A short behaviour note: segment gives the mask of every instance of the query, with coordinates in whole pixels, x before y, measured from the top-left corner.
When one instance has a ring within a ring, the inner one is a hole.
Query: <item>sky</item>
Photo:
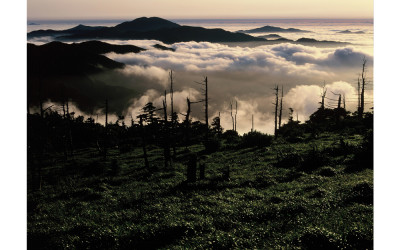
[[[317,19],[322,18],[327,19],[338,18],[354,19],[361,18],[373,18],[373,0],[337,0],[333,1],[323,0],[250,0],[245,1],[231,0],[208,0],[196,1],[188,0],[184,1],[178,0],[148,0],[144,1],[122,0],[56,0],[27,0],[27,16],[29,20],[66,19],[106,19],[135,18],[143,16],[156,16],[166,18],[294,18]]]

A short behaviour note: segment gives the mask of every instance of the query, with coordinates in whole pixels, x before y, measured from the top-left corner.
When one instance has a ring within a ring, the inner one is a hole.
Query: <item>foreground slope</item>
[[[56,160],[43,162],[43,178],[41,190],[31,190],[28,194],[28,247],[44,249],[67,248],[116,248],[123,249],[142,248],[193,249],[216,248],[247,248],[358,249],[372,249],[372,225],[373,221],[372,190],[373,171],[367,168],[357,171],[349,171],[349,167],[354,156],[350,148],[359,146],[363,138],[358,135],[349,136],[345,141],[347,150],[340,146],[341,135],[326,132],[318,138],[305,143],[288,144],[280,140],[265,148],[226,148],[219,152],[205,155],[203,145],[193,145],[188,150],[180,147],[173,168],[164,169],[161,148],[153,147],[149,151],[150,168],[144,168],[141,148],[124,153],[115,149],[111,151],[108,161],[103,161],[94,148],[78,150],[73,160],[65,162],[54,156]],[[186,163],[189,152],[197,153],[206,166],[206,178],[193,183],[186,183]],[[323,163],[315,166],[307,164],[299,168],[289,154],[298,154],[305,160],[307,155],[320,160],[320,155],[315,155],[315,147],[325,152]],[[284,153],[286,158],[276,157]]]

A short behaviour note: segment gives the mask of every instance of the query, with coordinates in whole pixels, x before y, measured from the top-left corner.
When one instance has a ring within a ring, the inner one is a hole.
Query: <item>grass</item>
[[[121,154],[117,149],[111,149],[109,159],[104,162],[94,149],[79,150],[71,161],[64,162],[61,155],[54,155],[43,163],[43,174],[41,190],[28,190],[28,247],[41,249],[76,248],[104,249],[161,248],[165,249],[234,248],[302,248],[307,249],[372,248],[373,208],[372,202],[373,172],[370,168],[350,172],[344,170],[355,156],[350,152],[340,154],[340,135],[326,134],[311,142],[288,144],[278,140],[268,147],[229,149],[204,155],[204,145],[193,145],[188,150],[178,147],[178,154],[172,168],[164,169],[162,149],[153,147],[149,150],[150,169],[145,168],[140,147]],[[206,179],[186,184],[186,156],[192,152],[197,153],[206,164]],[[282,152],[298,154],[301,159],[298,165],[279,167],[279,156]],[[306,156],[325,153],[327,159],[307,167],[312,158]],[[358,146],[363,139],[356,136],[345,141],[348,145]],[[224,174],[229,166],[229,178]],[[335,152],[329,155],[325,152]]]

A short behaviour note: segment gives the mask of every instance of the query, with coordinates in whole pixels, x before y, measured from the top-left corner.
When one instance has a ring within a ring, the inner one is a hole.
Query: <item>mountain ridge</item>
[[[236,32],[241,33],[259,33],[274,32],[291,33],[311,33],[311,31],[304,30],[293,28],[288,28],[288,29],[272,26],[267,25],[265,26],[253,29],[245,30],[240,30]]]
[[[67,40],[90,39],[120,39],[124,40],[137,39],[155,39],[170,44],[178,42],[185,42],[189,41],[202,42],[238,42],[261,41],[265,41],[265,39],[255,37],[245,34],[232,32],[221,29],[209,29],[200,27],[188,26],[182,26],[168,20],[156,17],[146,18],[148,17],[142,17],[130,21],[124,22],[113,27],[89,26],[79,25],[73,28],[65,30],[39,30],[28,33],[28,38],[31,38],[45,36],[52,36],[57,40],[63,41]]]

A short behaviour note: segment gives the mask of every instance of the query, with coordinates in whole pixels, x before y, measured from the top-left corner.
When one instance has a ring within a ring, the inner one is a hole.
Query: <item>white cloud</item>
[[[327,97],[334,100],[338,98],[330,92],[341,93],[346,96],[346,108],[351,111],[355,111],[357,105],[356,98],[356,81],[357,75],[361,70],[361,61],[364,56],[368,59],[368,71],[372,72],[373,60],[372,56],[353,47],[335,48],[319,48],[290,44],[265,45],[252,48],[246,47],[230,47],[226,45],[203,42],[185,42],[166,45],[158,41],[149,40],[139,41],[110,41],[114,43],[132,44],[148,49],[139,53],[119,54],[111,53],[105,54],[110,58],[127,64],[126,68],[91,76],[110,85],[122,86],[132,89],[132,98],[129,106],[120,112],[128,117],[131,115],[135,118],[146,103],[152,101],[156,107],[162,108],[163,94],[165,89],[169,90],[168,72],[171,68],[174,72],[174,102],[175,110],[179,113],[186,113],[186,99],[189,95],[192,101],[202,99],[200,87],[193,81],[201,81],[203,76],[208,76],[209,82],[209,100],[210,125],[213,118],[220,112],[222,125],[226,130],[232,127],[229,106],[230,100],[238,100],[237,130],[242,134],[251,130],[251,116],[254,115],[254,121],[255,129],[264,132],[273,133],[274,92],[272,89],[275,85],[284,86],[284,106],[283,121],[287,122],[289,106],[293,108],[301,121],[305,121],[319,106],[322,82],[327,81]],[[193,108],[192,118],[203,121],[202,104],[195,104]],[[173,47],[176,51],[166,51],[157,49],[151,46],[157,43],[169,47]],[[366,94],[367,102],[372,100],[372,91],[368,90]],[[335,101],[329,100],[326,104],[333,105]],[[168,104],[170,99],[167,95]]]

